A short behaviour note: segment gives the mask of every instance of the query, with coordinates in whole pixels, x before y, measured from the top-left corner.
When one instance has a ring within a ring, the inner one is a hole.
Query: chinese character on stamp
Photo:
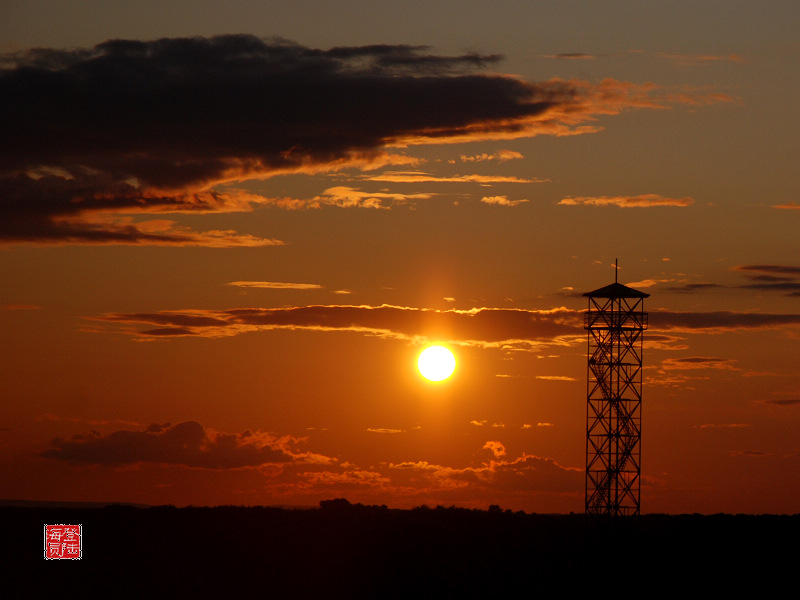
[[[44,557],[46,560],[67,559],[82,559],[82,525],[46,524],[44,527]]]

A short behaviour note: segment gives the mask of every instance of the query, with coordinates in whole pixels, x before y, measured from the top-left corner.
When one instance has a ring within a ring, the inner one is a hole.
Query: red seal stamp
[[[82,525],[51,524],[46,524],[44,527],[44,557],[46,560],[67,559],[82,559]]]

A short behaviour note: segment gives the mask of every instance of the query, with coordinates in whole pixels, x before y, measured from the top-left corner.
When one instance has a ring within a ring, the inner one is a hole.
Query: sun
[[[418,368],[423,377],[431,381],[442,381],[451,376],[455,369],[456,361],[452,352],[446,347],[437,345],[428,347],[419,355],[418,362]]]

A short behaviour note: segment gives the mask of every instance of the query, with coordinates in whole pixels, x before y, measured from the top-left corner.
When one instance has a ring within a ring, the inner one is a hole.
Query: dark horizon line
[[[494,503],[487,508],[479,508],[454,505],[446,506],[441,505],[431,506],[424,504],[410,508],[391,508],[386,505],[352,503],[344,498],[334,498],[321,501],[317,504],[294,505],[290,504],[226,504],[177,506],[173,504],[148,504],[119,501],[60,501],[9,499],[0,499],[0,509],[11,508],[90,510],[110,508],[145,509],[161,509],[168,508],[177,510],[190,509],[267,509],[291,511],[312,510],[343,511],[352,510],[375,509],[395,511],[453,510],[481,512],[521,514],[536,516],[585,516],[585,512],[529,512],[521,510],[504,509]],[[698,517],[738,516],[751,517],[766,516],[775,517],[799,517],[800,513],[736,513],[716,512],[712,513],[688,512],[667,513],[663,512],[643,512],[638,517],[683,517],[687,516]]]

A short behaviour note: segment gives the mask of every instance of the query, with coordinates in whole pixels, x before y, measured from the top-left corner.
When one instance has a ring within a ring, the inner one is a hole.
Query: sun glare
[[[451,376],[455,369],[456,363],[455,357],[451,351],[445,347],[441,346],[430,346],[423,351],[419,356],[418,361],[418,368],[423,377],[431,381],[441,381],[446,379]]]

